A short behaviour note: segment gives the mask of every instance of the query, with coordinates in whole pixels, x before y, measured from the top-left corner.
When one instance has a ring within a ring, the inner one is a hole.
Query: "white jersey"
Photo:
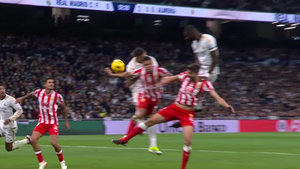
[[[0,100],[0,122],[2,123],[6,120],[11,118],[14,114],[14,111],[12,110],[18,110],[22,109],[20,105],[20,104],[16,103],[18,104],[15,103],[16,99],[13,97],[8,95],[7,94],[3,100]],[[16,128],[17,126],[17,125],[16,121],[11,121],[9,125],[10,128]]]
[[[202,36],[200,40],[193,40],[192,44],[191,45],[193,52],[196,56],[201,65],[199,72],[199,75],[202,76],[208,77],[210,76],[208,72],[210,67],[212,63],[212,58],[210,54],[210,52],[218,49],[216,41],[216,39],[212,36],[208,34],[202,34]],[[219,68],[217,65],[211,74],[219,74]]]
[[[129,72],[133,73],[136,70],[143,67],[143,64],[136,61],[136,57],[133,57],[127,65],[126,67],[126,71]],[[138,93],[139,93],[138,89],[142,88],[141,81],[138,79],[135,83],[130,86],[131,91],[133,96],[133,102],[136,103],[137,103],[138,97]],[[159,66],[157,61],[154,57],[150,56],[147,57],[150,57],[153,63],[153,66]]]

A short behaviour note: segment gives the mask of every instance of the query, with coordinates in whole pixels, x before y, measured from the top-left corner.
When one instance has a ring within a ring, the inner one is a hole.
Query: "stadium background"
[[[134,108],[131,104],[130,92],[121,79],[113,79],[105,76],[103,69],[110,64],[113,59],[120,58],[127,63],[130,58],[130,52],[137,46],[145,48],[149,54],[157,58],[159,64],[175,74],[184,70],[184,66],[194,61],[190,47],[190,42],[184,40],[182,33],[183,27],[188,24],[193,24],[202,31],[214,35],[217,39],[219,45],[221,74],[214,85],[217,91],[236,108],[237,114],[224,113],[222,108],[217,105],[209,97],[205,98],[203,111],[197,113],[199,128],[198,132],[218,133],[223,132],[295,132],[300,131],[300,124],[299,83],[299,59],[300,47],[299,39],[300,33],[298,25],[295,29],[285,29],[292,25],[285,23],[284,27],[277,23],[246,21],[218,20],[213,19],[149,15],[135,15],[124,12],[110,12],[40,7],[0,4],[0,81],[6,83],[8,94],[18,97],[41,86],[40,78],[47,75],[51,75],[57,78],[56,89],[61,92],[71,110],[70,115],[72,130],[66,133],[61,126],[61,134],[98,134],[94,136],[62,136],[62,145],[73,146],[72,150],[67,150],[66,155],[72,161],[74,168],[83,168],[77,161],[77,157],[72,156],[72,152],[83,151],[75,149],[81,146],[111,146],[105,141],[110,140],[110,136],[98,136],[109,131],[107,122],[120,125],[127,122],[134,112]],[[191,168],[199,168],[195,160],[198,158],[207,159],[208,163],[202,165],[212,168],[220,168],[224,165],[229,165],[231,169],[243,166],[250,168],[297,168],[295,161],[299,154],[296,141],[299,136],[293,133],[280,133],[276,134],[264,133],[240,133],[240,135],[228,134],[196,135],[195,142],[202,140],[201,145],[196,144],[194,149],[207,149],[220,151],[219,155],[213,154],[205,156],[195,153]],[[225,9],[283,13],[299,13],[299,2],[290,0],[283,2],[279,1],[263,0],[254,5],[243,1],[236,2],[229,0],[219,3],[215,1],[144,1],[143,3]],[[36,101],[28,101],[23,106],[24,114],[19,121],[19,135],[29,134],[36,123],[38,115],[38,109]],[[178,85],[170,85],[166,89],[160,108],[170,104],[178,89]],[[164,147],[172,149],[180,148],[170,144],[166,140],[180,140],[180,135],[159,135],[159,143]],[[106,149],[103,153],[97,152],[108,163],[101,161],[105,168],[117,168],[121,166],[110,165],[113,159],[108,157],[116,155]],[[224,152],[233,150],[239,152],[246,152],[249,157],[243,157],[236,161],[238,155],[233,155],[220,162]],[[165,164],[158,159],[153,159],[146,156],[141,160],[146,164],[138,167],[150,168],[148,164],[154,160],[158,160],[157,168],[162,164],[167,168],[173,168],[169,164],[172,160]],[[264,157],[263,161],[254,155],[257,150],[271,152],[271,157]],[[158,127],[159,132],[177,133],[181,130],[170,129],[167,124]],[[141,137],[132,148],[140,148],[146,141],[146,137]],[[97,161],[86,149],[85,157]],[[134,165],[121,160],[121,164],[134,168]],[[276,158],[281,159],[282,163],[269,164]],[[30,149],[26,148],[19,156],[30,153]],[[286,156],[276,156],[276,152],[290,154]],[[131,154],[125,154],[116,150],[120,153],[118,159]],[[92,164],[87,168],[96,168],[97,164]],[[168,154],[175,159],[176,152]],[[4,163],[4,167],[10,168],[11,164]],[[219,159],[217,164],[211,164],[215,159]],[[249,164],[249,161],[257,161],[257,164]],[[33,165],[24,160],[24,165]],[[234,165],[225,161],[235,161]],[[228,130],[234,125],[234,130]],[[254,153],[250,157],[248,152]],[[270,145],[264,144],[270,141]],[[48,151],[49,147],[43,147]],[[10,161],[10,157],[4,156]]]

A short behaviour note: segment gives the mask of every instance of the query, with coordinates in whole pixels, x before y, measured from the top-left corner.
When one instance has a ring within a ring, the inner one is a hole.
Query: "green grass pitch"
[[[193,140],[193,146],[192,154],[187,169],[300,169],[300,133],[245,133],[223,134],[195,134]],[[131,141],[126,147],[113,145],[111,142],[111,138],[117,138],[120,136],[93,135],[67,136],[60,136],[59,141],[63,148],[64,156],[69,169],[179,169],[181,164],[181,159],[183,142],[183,138],[181,134],[160,134],[158,137],[158,145],[165,154],[161,156],[154,155],[147,152],[148,142],[148,135],[138,136]],[[38,164],[35,156],[30,146],[28,145],[18,150],[9,153],[4,150],[4,146],[2,143],[0,153],[0,169],[31,169],[38,168]],[[45,136],[40,141],[44,157],[48,164],[47,169],[59,169],[60,167],[55,153],[53,149],[49,144],[49,137]],[[0,139],[4,144],[4,139],[0,137]]]

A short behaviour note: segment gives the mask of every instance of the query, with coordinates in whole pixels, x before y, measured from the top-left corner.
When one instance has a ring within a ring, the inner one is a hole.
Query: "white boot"
[[[67,166],[65,161],[61,161],[63,162],[60,162],[61,168],[62,169],[67,169]]]
[[[41,162],[39,164],[39,169],[43,169],[47,166],[47,162],[45,161]]]

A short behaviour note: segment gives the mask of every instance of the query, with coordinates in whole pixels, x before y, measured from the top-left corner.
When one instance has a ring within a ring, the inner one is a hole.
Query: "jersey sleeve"
[[[187,78],[187,73],[186,72],[182,72],[184,73],[180,73],[178,76],[177,74],[178,78],[182,81],[186,76]]]
[[[165,76],[170,75],[169,71],[167,69],[159,67],[159,72],[160,76],[164,77]]]
[[[141,73],[142,69],[143,68],[138,68],[140,69],[137,69],[132,72],[132,76],[137,77],[139,77]]]
[[[209,36],[209,38],[207,40],[207,46],[209,51],[213,51],[217,49],[218,48],[217,45],[216,40],[213,36]]]
[[[38,93],[43,89],[38,89],[34,91],[34,96],[37,97],[38,97]]]
[[[58,94],[57,97],[57,103],[60,104],[64,103],[64,100],[61,94]]]
[[[153,61],[153,66],[159,66],[158,62],[157,61],[154,57],[151,57],[152,63]]]
[[[135,62],[133,57],[127,65],[126,68],[127,73],[128,72],[133,72],[135,70],[135,66],[134,62]]]
[[[201,82],[203,83],[203,91],[207,91],[208,92],[214,90],[214,88],[210,81],[205,81]]]
[[[11,100],[10,98],[9,104],[10,102],[10,106],[15,110],[19,110],[22,109],[21,105],[19,103],[15,103],[16,99],[12,98]]]

